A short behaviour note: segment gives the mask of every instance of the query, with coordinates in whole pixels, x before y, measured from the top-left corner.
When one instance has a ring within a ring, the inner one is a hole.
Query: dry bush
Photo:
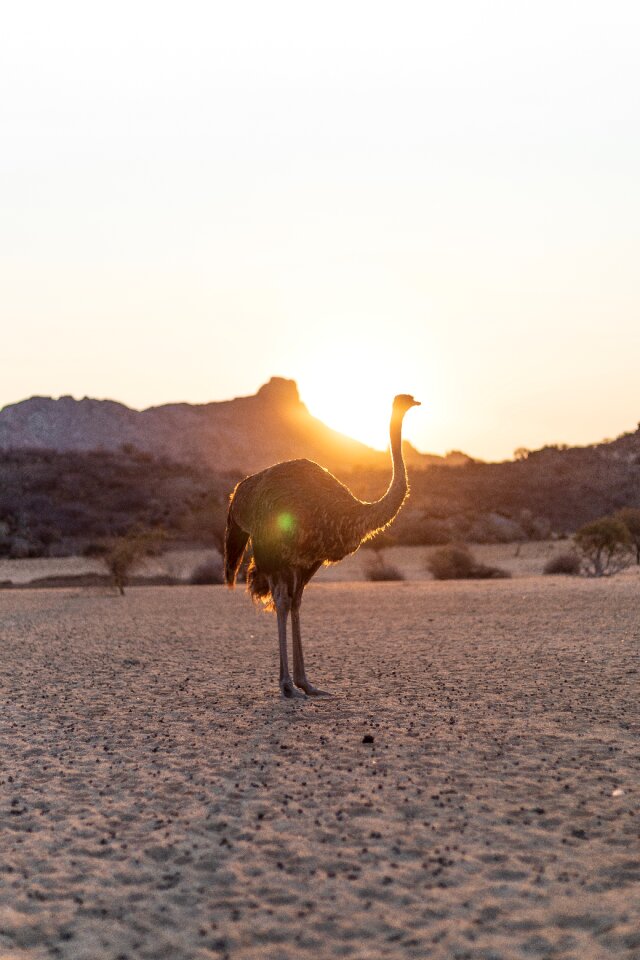
[[[221,555],[215,554],[195,567],[189,579],[189,583],[193,585],[215,585],[224,583],[223,566]]]
[[[579,575],[581,571],[581,561],[579,556],[573,551],[565,551],[552,556],[546,563],[543,569],[543,574],[553,575],[557,574],[568,575]]]
[[[463,544],[452,544],[438,549],[428,558],[426,564],[427,568],[434,578],[438,580],[463,579],[491,579],[508,578],[512,575],[507,571],[500,568],[483,564],[477,561],[467,546]]]
[[[386,581],[401,581],[405,579],[404,574],[395,566],[385,561],[384,556],[381,550],[369,550],[363,561],[363,570],[365,578],[369,581],[375,582]]]
[[[150,555],[158,555],[162,550],[166,536],[162,530],[146,530],[134,529],[124,536],[112,538],[108,543],[106,551],[101,559],[112,578],[114,585],[121,595],[124,595],[124,589],[132,572]]]

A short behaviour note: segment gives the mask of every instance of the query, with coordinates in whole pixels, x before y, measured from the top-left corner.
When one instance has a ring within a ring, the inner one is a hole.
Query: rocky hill
[[[35,397],[6,407],[0,411],[0,450],[50,450],[61,452],[98,450],[115,452],[130,448],[175,462],[197,464],[219,471],[253,472],[281,460],[307,456],[333,469],[388,466],[388,456],[331,429],[310,414],[301,399],[295,381],[274,377],[253,396],[199,405],[183,403],[168,404],[138,411],[111,400]],[[418,452],[407,443],[405,449],[407,462],[418,467],[443,462],[443,458]]]

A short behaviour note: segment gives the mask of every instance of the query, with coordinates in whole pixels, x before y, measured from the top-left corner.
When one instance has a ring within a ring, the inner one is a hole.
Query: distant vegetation
[[[426,565],[433,578],[439,580],[468,579],[497,579],[508,578],[512,575],[507,571],[497,567],[487,565],[480,562],[475,558],[468,547],[463,544],[453,544],[438,548],[428,559]]]
[[[385,558],[382,550],[378,548],[373,547],[366,549],[365,547],[363,565],[364,578],[372,582],[395,581],[401,581],[405,579],[404,575],[398,567],[388,562]]]
[[[156,555],[161,552],[165,539],[164,531],[159,530],[133,528],[126,535],[114,538],[106,543],[102,558],[106,568],[112,579],[114,585],[120,594],[124,595],[126,586],[131,575],[144,561],[149,556]]]
[[[632,508],[624,508],[613,515],[598,518],[580,527],[573,536],[574,548],[552,556],[545,565],[543,572],[547,574],[583,575],[593,577],[610,576],[628,567],[633,561],[640,562],[640,510]]]
[[[599,577],[612,575],[629,566],[632,561],[631,547],[632,541],[628,529],[621,519],[614,516],[600,518],[585,525],[576,532],[574,540],[581,557],[583,572],[589,576]]]
[[[640,435],[636,433],[607,445],[566,449],[548,447],[515,461],[492,464],[471,462],[459,467],[436,465],[424,470],[410,472],[411,498],[388,533],[399,542],[437,545],[454,541],[489,543],[546,539],[550,536],[568,537],[586,523],[624,508],[640,509]],[[367,498],[380,495],[388,478],[381,472],[358,475],[350,480],[351,490]]]
[[[239,472],[216,472],[208,467],[182,464],[152,457],[129,446],[118,452],[55,452],[27,450],[0,453],[0,555],[14,558],[100,552],[104,539],[126,536],[134,529],[163,529],[169,543],[211,546],[221,552],[228,495],[241,477]],[[640,430],[607,444],[582,448],[548,447],[536,452],[520,451],[518,460],[495,464],[468,462],[456,466],[440,465],[410,470],[411,497],[392,526],[372,542],[381,548],[391,544],[444,546],[456,542],[496,543],[569,537],[585,525],[604,516],[613,516],[627,527],[629,540],[628,548],[640,563]],[[388,470],[362,468],[337,474],[362,499],[376,499],[385,491],[389,478]]]
[[[105,539],[123,537],[140,530],[163,530],[168,541],[208,545],[221,551],[228,494],[239,477],[159,460],[134,450],[120,452],[59,453],[36,451],[21,451],[0,454],[0,556],[17,558],[81,553],[99,555],[105,553]]]

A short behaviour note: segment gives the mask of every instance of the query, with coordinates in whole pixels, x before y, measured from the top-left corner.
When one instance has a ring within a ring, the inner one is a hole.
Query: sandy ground
[[[15,584],[26,584],[38,579],[53,576],[77,576],[89,573],[106,574],[106,569],[100,559],[77,556],[71,556],[60,558],[40,558],[13,560],[0,557],[0,582],[7,579]],[[186,550],[169,550],[161,556],[148,558],[135,572],[146,576],[167,575],[180,579],[188,580],[194,569],[214,552],[200,549]]]
[[[572,545],[567,541],[534,541],[534,542],[503,544],[470,544],[470,550],[481,563],[502,567],[514,577],[522,577],[542,574],[545,563],[555,554],[567,552]],[[406,580],[432,580],[426,565],[428,557],[439,547],[413,547],[400,546],[383,549],[382,553],[385,563],[395,566]],[[341,582],[360,581],[366,579],[364,571],[371,551],[365,547],[350,557],[338,564],[321,569],[316,576],[321,581]]]
[[[534,577],[492,582],[317,583],[308,589],[302,614],[309,676],[335,694],[328,700],[279,700],[274,618],[253,608],[244,594],[219,587],[136,588],[122,598],[94,590],[6,591],[0,594],[2,714],[0,720],[0,957],[4,960],[203,960],[209,958],[264,960],[419,958],[490,960],[640,958],[639,693],[639,581],[629,576],[604,581]]]
[[[541,541],[516,544],[471,545],[472,552],[483,563],[501,566],[515,577],[541,574],[547,560],[556,553],[566,552],[572,545],[567,541]],[[9,580],[16,584],[25,584],[49,576],[74,576],[89,573],[106,573],[100,559],[72,556],[63,558],[38,558],[23,560],[0,559],[0,581]],[[148,558],[142,567],[134,572],[147,576],[164,575],[187,580],[199,564],[213,555],[215,551],[203,549],[173,549],[158,557]],[[385,562],[396,566],[406,580],[432,579],[426,568],[426,560],[436,547],[387,547],[382,553]],[[348,582],[365,580],[365,567],[372,550],[365,548],[338,564],[321,569],[316,576],[316,582]]]

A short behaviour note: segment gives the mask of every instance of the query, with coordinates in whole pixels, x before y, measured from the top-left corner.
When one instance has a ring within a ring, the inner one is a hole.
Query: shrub
[[[467,546],[463,544],[453,544],[438,549],[428,558],[426,566],[435,579],[441,580],[458,579],[489,579],[508,578],[512,575],[503,569],[486,565],[477,561]]]
[[[103,556],[102,560],[111,576],[114,584],[120,594],[124,595],[124,589],[133,570],[149,555],[157,555],[162,549],[161,545],[165,538],[163,531],[157,530],[144,530],[134,529],[124,536],[114,538],[109,542],[107,550]]]
[[[369,581],[375,582],[388,581],[401,581],[405,579],[403,573],[394,565],[386,562],[381,550],[370,550],[363,561],[364,576]]]
[[[196,566],[192,572],[188,582],[193,585],[203,585],[222,584],[224,581],[222,558],[218,555],[214,555]]]
[[[612,575],[627,567],[631,561],[631,538],[627,527],[621,520],[614,517],[603,517],[581,527],[574,536],[574,541],[581,556],[583,572],[588,576],[600,577]]]
[[[573,551],[565,551],[552,556],[546,563],[543,569],[543,573],[551,575],[557,574],[570,575],[578,575],[581,570],[581,561],[579,556]]]
[[[466,546],[454,544],[436,550],[427,560],[426,566],[435,579],[461,579],[469,577],[473,564],[472,554]]]

